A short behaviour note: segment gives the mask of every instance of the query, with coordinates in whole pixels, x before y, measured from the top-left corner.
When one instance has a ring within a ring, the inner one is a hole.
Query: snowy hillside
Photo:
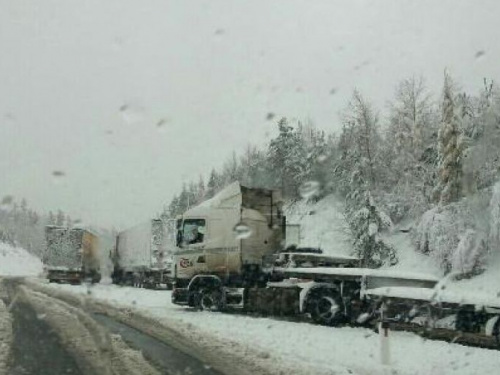
[[[351,255],[352,249],[349,228],[343,214],[343,204],[334,195],[330,195],[316,203],[308,203],[304,200],[295,203],[285,208],[285,213],[288,224],[300,224],[300,246],[320,247],[326,254],[337,255]]]
[[[0,276],[39,276],[43,271],[43,266],[40,259],[21,248],[13,246],[0,242]]]
[[[285,208],[288,224],[300,224],[300,237],[302,246],[312,246],[319,247],[327,254],[334,254],[351,255],[352,249],[351,240],[348,226],[343,214],[343,203],[332,194],[315,203],[308,203],[300,201]],[[396,270],[429,274],[440,277],[444,276],[443,271],[432,257],[418,252],[411,238],[411,229],[414,223],[405,223],[395,227],[382,235],[383,239],[394,247],[398,260],[397,265],[384,267]],[[500,255],[494,253],[487,262],[488,266],[484,273],[470,279],[448,282],[445,294],[449,294],[453,298],[457,295],[467,299],[496,301],[500,302]]]
[[[308,203],[301,201],[289,206],[285,210],[288,224],[300,224],[300,246],[320,247],[326,254],[335,255],[352,255],[353,250],[351,237],[348,224],[345,219],[343,202],[333,195],[329,195],[316,203]],[[404,228],[395,227],[389,232],[384,234],[383,238],[395,248],[399,261],[397,265],[390,267],[403,271],[405,270],[415,272],[429,273],[436,276],[441,276],[442,272],[434,261],[429,257],[416,252],[409,233],[404,233],[399,230]]]

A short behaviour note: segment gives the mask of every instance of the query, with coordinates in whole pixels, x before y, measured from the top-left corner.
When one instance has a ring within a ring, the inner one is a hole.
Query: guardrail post
[[[379,325],[380,349],[380,354],[381,364],[385,366],[390,366],[390,344],[389,340],[390,334],[390,329],[389,322],[385,318],[385,314],[386,307],[384,302],[380,308],[381,316],[381,321]]]

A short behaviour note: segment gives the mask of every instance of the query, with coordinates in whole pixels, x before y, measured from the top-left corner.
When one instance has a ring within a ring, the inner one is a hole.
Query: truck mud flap
[[[300,292],[298,288],[252,288],[247,290],[245,305],[245,311],[265,315],[291,316],[299,314],[300,304]]]

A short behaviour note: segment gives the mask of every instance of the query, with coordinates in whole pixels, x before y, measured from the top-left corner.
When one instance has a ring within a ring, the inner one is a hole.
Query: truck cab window
[[[177,241],[177,246],[181,247],[192,244],[200,243],[204,242],[206,224],[204,219],[185,219],[180,226],[178,224]]]

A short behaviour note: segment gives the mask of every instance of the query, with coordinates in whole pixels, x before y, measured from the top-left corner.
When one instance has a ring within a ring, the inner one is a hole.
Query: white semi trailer
[[[171,285],[170,277],[171,265],[171,255],[173,242],[169,236],[168,224],[159,219],[152,219],[121,232],[117,235],[114,262],[113,282],[154,288],[162,284]]]

